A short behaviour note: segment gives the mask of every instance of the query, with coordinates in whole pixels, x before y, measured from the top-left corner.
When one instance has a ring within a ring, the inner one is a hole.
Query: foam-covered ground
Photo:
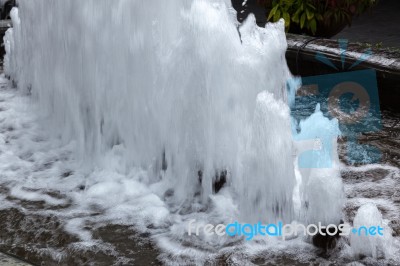
[[[193,239],[187,236],[185,228],[189,220],[220,222],[235,216],[236,207],[231,201],[228,190],[213,196],[207,208],[196,212],[185,212],[184,206],[178,211],[169,206],[167,197],[156,196],[157,188],[144,182],[146,171],[137,168],[124,173],[119,165],[124,159],[124,149],[117,146],[105,158],[108,166],[93,172],[82,169],[74,157],[71,146],[63,144],[61,140],[48,134],[43,118],[37,117],[37,104],[11,87],[11,83],[2,76],[0,80],[0,226],[0,249],[11,252],[34,262],[49,265],[57,263],[70,264],[94,263],[98,265],[123,264],[195,264],[212,263],[239,265],[261,264],[266,265],[307,265],[311,262],[326,264],[332,263],[345,264],[357,261],[366,265],[400,265],[398,244],[400,205],[400,172],[395,158],[382,165],[371,165],[360,167],[344,167],[342,172],[347,199],[344,211],[347,220],[352,221],[357,208],[365,202],[374,202],[381,211],[385,220],[391,227],[396,237],[392,247],[392,256],[388,259],[357,258],[353,256],[348,239],[342,239],[336,249],[327,254],[321,252],[304,239],[296,238],[285,242],[272,239],[258,239],[248,242],[238,238],[222,239],[202,237]],[[391,136],[393,142],[398,142],[399,131],[398,120],[393,123],[393,116],[384,117],[385,132]]]

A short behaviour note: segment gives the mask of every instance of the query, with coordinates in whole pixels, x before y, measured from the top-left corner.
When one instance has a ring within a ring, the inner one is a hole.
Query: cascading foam
[[[172,200],[171,206],[185,206],[186,213],[196,211],[194,198],[199,198],[200,204],[205,205],[216,191],[212,186],[222,171],[226,171],[226,184],[234,203],[239,206],[239,216],[246,222],[260,221],[269,222],[280,220],[288,222],[299,218],[311,221],[321,218],[324,223],[337,223],[341,215],[341,184],[337,166],[323,173],[324,181],[319,180],[318,169],[313,170],[310,178],[296,179],[296,153],[293,142],[286,84],[291,75],[285,62],[286,40],[283,21],[260,28],[256,26],[254,15],[250,15],[242,25],[237,23],[230,1],[205,0],[147,1],[118,0],[54,1],[20,1],[19,8],[12,11],[13,28],[7,32],[5,70],[21,91],[32,93],[47,118],[46,128],[67,143],[74,141],[76,156],[86,168],[104,168],[107,162],[104,155],[121,147],[125,151],[123,164],[117,169],[122,174],[133,168],[143,169],[147,173],[141,181],[162,198],[168,197]],[[326,207],[321,200],[321,195],[330,190],[331,195]],[[317,127],[311,130],[319,137],[327,128]],[[333,193],[329,185],[329,177],[335,185]],[[295,187],[301,190],[294,196]],[[304,127],[301,134],[308,130]]]

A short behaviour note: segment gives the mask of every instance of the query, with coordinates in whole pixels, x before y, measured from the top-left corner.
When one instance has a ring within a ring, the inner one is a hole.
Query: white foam
[[[49,4],[47,0],[21,1],[12,14],[14,28],[8,31],[5,38],[7,54],[5,61],[5,71],[18,85],[20,94],[32,93],[31,99],[9,91],[1,91],[0,96],[6,98],[7,114],[1,115],[3,127],[14,126],[14,132],[1,132],[0,168],[2,175],[2,184],[18,198],[45,202],[50,205],[71,204],[63,209],[42,210],[38,213],[57,215],[65,220],[68,232],[79,236],[83,246],[97,245],[86,225],[118,224],[133,225],[139,232],[148,232],[164,253],[199,263],[222,254],[239,253],[233,258],[241,262],[248,260],[247,254],[258,254],[272,250],[278,253],[289,248],[292,255],[312,254],[314,250],[300,238],[286,242],[258,239],[253,243],[244,243],[242,238],[221,238],[202,235],[188,239],[187,224],[192,218],[201,223],[227,223],[236,219],[272,221],[299,217],[306,221],[336,222],[341,214],[342,194],[336,153],[333,154],[334,168],[302,172],[296,165],[297,152],[293,151],[285,82],[291,77],[285,61],[286,42],[283,21],[259,29],[252,14],[239,28],[229,1],[198,0],[194,1],[152,1],[144,4],[139,1],[112,1],[106,0],[60,1]],[[338,135],[336,122],[323,118],[318,109],[313,117],[303,123],[301,134],[333,139]],[[228,170],[227,185],[216,195],[211,189],[217,171]],[[161,170],[164,149],[168,167],[166,171]],[[63,200],[48,195],[50,191],[60,194]],[[199,183],[198,169],[203,171],[202,184]]]
[[[388,225],[383,221],[382,216],[375,204],[370,203],[361,206],[357,212],[353,222],[353,228],[359,228],[363,226],[368,228],[374,226],[376,227],[379,226],[383,229],[383,236],[379,235],[377,230],[376,236],[366,235],[364,231],[359,235],[355,234],[351,234],[350,241],[351,247],[355,255],[358,256],[359,255],[370,256],[374,258],[388,258],[392,255],[393,249],[393,244],[392,231]]]
[[[116,172],[124,176],[133,169],[142,168],[145,172],[143,183],[152,185],[159,197],[173,188],[172,205],[188,204],[199,191],[202,204],[206,204],[213,193],[212,185],[218,173],[227,169],[229,183],[236,190],[243,219],[273,221],[279,219],[290,221],[293,216],[292,196],[295,177],[291,148],[290,114],[286,101],[286,80],[291,76],[285,61],[286,40],[283,21],[260,28],[256,25],[254,16],[250,15],[239,28],[230,1],[197,0],[192,2],[176,1],[166,4],[164,0],[141,6],[138,2],[120,1],[116,4],[106,1],[84,1],[78,10],[73,2],[65,2],[49,5],[46,1],[40,0],[33,3],[23,2],[12,13],[14,28],[8,32],[5,38],[7,49],[5,71],[18,85],[19,91],[33,94],[42,109],[40,113],[49,117],[44,122],[53,136],[59,136],[64,144],[75,143],[74,154],[88,173],[97,168]],[[93,176],[92,188],[86,190],[87,195],[105,205],[118,202],[117,195],[137,188],[121,190],[120,176],[111,173],[109,177]],[[169,167],[165,172],[161,171],[163,151]],[[242,191],[246,182],[253,185],[246,185],[248,192]],[[50,9],[43,17],[37,14]],[[199,169],[202,173],[201,185],[198,174]],[[109,199],[100,195],[109,195]]]

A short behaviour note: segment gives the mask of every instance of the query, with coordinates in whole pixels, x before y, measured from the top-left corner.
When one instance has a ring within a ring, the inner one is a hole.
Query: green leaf
[[[279,10],[278,9],[274,16],[274,20],[273,18],[274,22],[278,21],[281,17],[281,11]]]
[[[277,6],[274,6],[270,12],[267,20],[269,21],[275,14],[279,6],[280,5],[275,5]]]
[[[306,20],[306,15],[307,14],[303,13],[300,19],[300,28],[303,28]]]
[[[313,34],[315,34],[317,29],[317,23],[315,19],[315,18],[311,20],[310,23],[310,27]]]
[[[308,6],[314,10],[316,9],[315,6],[310,3],[307,3]]]
[[[313,18],[314,18],[314,14],[310,9],[306,9],[306,11],[307,19],[310,20]]]
[[[299,22],[299,15],[296,11],[296,13],[291,19],[292,21],[298,24]]]
[[[295,13],[294,14],[295,16],[299,16],[301,12],[301,9],[297,9]]]
[[[282,18],[283,16],[283,18],[285,21],[285,27],[289,27],[290,23],[290,14],[288,12],[284,12]]]
[[[323,16],[321,14],[317,14],[315,15],[317,20],[322,21],[323,21]]]
[[[271,9],[271,13],[270,11],[268,18],[267,19],[267,21],[271,21],[270,20],[274,14]]]
[[[276,5],[276,7],[275,5],[271,11],[273,13],[274,13],[278,10],[279,6],[279,4]]]

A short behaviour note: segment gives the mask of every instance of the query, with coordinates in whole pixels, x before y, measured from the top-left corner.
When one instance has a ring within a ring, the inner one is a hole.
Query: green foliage
[[[322,24],[328,26],[332,23],[340,23],[345,22],[350,25],[352,20],[353,16],[361,14],[365,12],[370,8],[377,3],[378,0],[273,0],[268,18],[268,20],[276,22],[282,17],[285,21],[285,25],[288,30],[293,25],[312,33],[314,36],[317,31],[317,27]]]

